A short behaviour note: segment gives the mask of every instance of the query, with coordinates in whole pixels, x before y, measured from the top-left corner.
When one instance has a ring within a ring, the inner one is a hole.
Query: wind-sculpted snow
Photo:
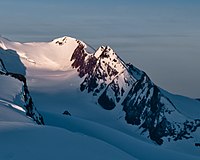
[[[118,104],[123,106],[123,110],[126,114],[125,119],[127,123],[138,126],[141,130],[141,133],[148,132],[150,138],[158,144],[163,144],[163,137],[168,137],[168,142],[172,139],[176,141],[177,140],[193,138],[190,134],[191,132],[195,132],[198,127],[200,127],[200,119],[194,119],[194,120],[185,118],[182,114],[177,111],[176,107],[169,98],[162,94],[160,90],[150,79],[146,74],[130,64],[123,62],[110,47],[100,47],[94,54],[87,53],[86,48],[80,41],[78,46],[74,51],[71,58],[73,68],[76,68],[79,74],[80,78],[83,78],[83,81],[80,85],[80,90],[83,91],[92,92],[94,96],[98,96],[98,102],[105,110],[113,110]],[[175,116],[179,120],[173,120]]]

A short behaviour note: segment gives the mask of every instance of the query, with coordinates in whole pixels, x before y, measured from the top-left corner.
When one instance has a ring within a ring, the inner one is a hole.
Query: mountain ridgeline
[[[142,133],[147,133],[150,138],[158,144],[162,144],[165,137],[168,141],[173,140],[177,141],[177,140],[193,138],[190,133],[197,131],[196,130],[200,125],[200,119],[195,119],[185,118],[177,109],[170,99],[163,93],[161,89],[152,82],[146,73],[138,69],[131,64],[126,63],[109,47],[101,47],[92,54],[87,52],[85,44],[77,40],[78,45],[71,57],[71,66],[77,70],[79,77],[83,79],[80,85],[80,90],[91,94],[97,97],[98,104],[106,110],[112,110],[116,107],[122,106],[122,109],[125,113],[125,119],[128,123],[139,127]],[[174,121],[173,117],[177,117],[178,121]]]
[[[113,49],[108,46],[102,46],[96,49],[84,42],[71,37],[61,37],[48,42],[14,42],[0,36],[0,133],[1,141],[0,146],[1,150],[0,159],[8,159],[13,158],[22,160],[28,157],[32,159],[66,159],[66,155],[69,159],[113,159],[117,160],[150,159],[164,159],[199,160],[200,154],[200,100],[173,94],[157,86],[144,71],[140,70],[132,64],[124,61],[117,55]]]
[[[2,38],[0,42],[1,51],[0,58],[0,76],[4,76],[16,79],[22,83],[18,84],[18,91],[14,95],[17,95],[21,106],[26,111],[26,115],[31,118],[39,124],[44,124],[44,120],[35,107],[29,92],[26,80],[26,68],[28,73],[27,79],[34,96],[37,100],[36,104],[44,105],[47,111],[56,109],[56,112],[63,113],[63,110],[69,110],[72,115],[78,115],[96,122],[96,117],[90,116],[99,113],[99,106],[111,113],[107,115],[113,123],[118,123],[111,116],[119,118],[118,113],[120,113],[120,121],[125,121],[125,127],[133,125],[132,127],[155,142],[160,145],[167,141],[173,141],[190,139],[190,143],[199,143],[199,138],[198,134],[200,125],[199,113],[199,101],[181,96],[176,96],[163,90],[153,83],[147,74],[129,63],[124,62],[111,48],[102,46],[95,50],[85,43],[70,37],[62,37],[46,43],[20,43],[12,42]],[[74,102],[74,96],[82,96],[82,94],[86,95],[86,99],[80,99],[80,102]],[[37,92],[41,93],[42,87],[46,94],[43,98],[38,98]],[[101,112],[98,118],[98,122],[101,121],[102,116]],[[4,84],[9,85],[4,78]],[[80,93],[77,92],[77,87],[80,88]],[[84,106],[89,112],[85,113]],[[80,107],[84,101],[87,103]],[[53,105],[51,109],[48,108],[49,105]],[[16,97],[10,94],[13,99]],[[48,100],[44,98],[50,96]],[[10,90],[12,93],[12,86]],[[22,94],[20,89],[22,87]],[[90,101],[91,96],[93,100]],[[51,98],[50,102],[47,101]],[[96,108],[90,108],[91,106]]]

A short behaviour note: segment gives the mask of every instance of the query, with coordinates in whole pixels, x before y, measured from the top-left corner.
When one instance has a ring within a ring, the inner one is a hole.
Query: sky
[[[124,0],[102,0],[98,1],[92,0],[6,0],[0,0],[0,35],[5,37],[14,41],[26,42],[37,41],[50,41],[58,37],[69,36],[82,40],[96,48],[102,45],[108,45],[116,51],[118,55],[127,62],[131,63],[143,70],[148,74],[155,84],[173,93],[188,96],[194,98],[200,98],[200,71],[200,4],[199,0]]]

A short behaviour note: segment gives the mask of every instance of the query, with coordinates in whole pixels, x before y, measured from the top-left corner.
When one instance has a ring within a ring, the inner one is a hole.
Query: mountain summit
[[[25,43],[13,42],[0,37],[0,78],[4,76],[12,77],[22,82],[23,89],[21,93],[24,97],[25,103],[21,108],[25,110],[27,116],[30,117],[39,124],[45,124],[63,128],[73,131],[77,131],[93,137],[96,137],[111,144],[115,143],[115,141],[110,142],[107,138],[97,134],[93,135],[94,131],[90,132],[86,124],[97,127],[99,125],[105,126],[132,137],[136,137],[145,144],[170,146],[169,148],[175,148],[178,152],[182,152],[181,147],[183,144],[195,148],[193,151],[187,151],[191,154],[198,155],[198,146],[200,139],[200,101],[172,94],[162,89],[152,82],[149,76],[143,71],[134,66],[133,64],[124,62],[110,46],[102,46],[95,50],[84,42],[70,37],[65,36],[54,40],[50,42],[45,42]],[[82,127],[71,126],[72,123],[78,125],[78,122],[83,123]],[[20,95],[15,89],[10,89],[11,91],[16,92],[15,97]],[[9,102],[16,103],[20,106],[23,103],[18,103],[14,100],[9,100]],[[179,144],[180,149],[177,149],[174,144]],[[0,100],[4,98],[0,95]],[[64,116],[63,113],[69,113]],[[37,110],[33,105],[37,106]]]

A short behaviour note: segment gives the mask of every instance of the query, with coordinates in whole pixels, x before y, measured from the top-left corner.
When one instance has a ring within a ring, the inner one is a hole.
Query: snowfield
[[[47,126],[39,126],[32,124],[27,123],[11,122],[0,122],[0,141],[1,139],[0,148],[0,159],[5,160],[9,159],[18,160],[28,159],[31,160],[42,160],[46,159],[53,160],[57,159],[61,160],[72,159],[92,159],[97,160],[110,159],[123,160],[121,159],[130,160],[134,160],[136,159],[124,152],[113,146],[99,140],[83,135],[75,133],[70,132],[66,130],[60,128]]]
[[[2,59],[7,71],[20,74],[25,76],[29,91],[36,109],[34,114],[38,115],[37,111],[42,115],[45,125],[38,125],[31,117],[26,115],[26,108],[23,97],[24,93],[24,84],[20,81],[10,76],[4,75],[6,72],[0,62],[0,93],[0,159],[5,160],[42,160],[46,159],[51,160],[61,160],[70,159],[77,160],[81,159],[94,160],[147,160],[151,159],[156,160],[175,160],[179,159],[184,160],[200,160],[200,147],[195,146],[196,143],[200,143],[200,127],[190,134],[193,138],[176,141],[169,140],[167,136],[162,146],[149,139],[147,132],[141,133],[142,130],[136,126],[126,123],[125,118],[125,113],[122,106],[118,103],[114,109],[108,111],[102,108],[98,102],[97,97],[86,91],[80,92],[80,85],[83,79],[79,78],[79,73],[71,65],[71,58],[72,54],[80,42],[88,52],[95,52],[94,50],[85,43],[70,37],[66,37],[58,38],[50,42],[41,42],[25,43],[13,42],[1,37],[0,38],[0,59]],[[195,119],[200,119],[200,101],[194,100],[186,97],[175,95],[161,89],[163,94],[169,98],[175,105],[178,112],[178,117],[170,117],[173,122],[179,121],[179,114],[182,116],[180,122],[182,118]],[[120,86],[130,90],[130,85],[122,85],[128,76],[124,63],[117,62],[118,57],[112,49],[108,48],[112,54],[111,61],[116,61],[117,65],[111,64],[114,69],[115,66],[124,77],[118,79]],[[131,79],[130,84],[140,78],[140,71],[136,71],[135,79]],[[95,53],[94,57],[100,57],[101,46]],[[71,115],[63,115],[66,110]],[[111,63],[109,61],[102,62],[103,63]],[[127,97],[127,93],[121,97]],[[112,91],[109,93],[114,95]],[[112,79],[107,81],[112,82]]]

